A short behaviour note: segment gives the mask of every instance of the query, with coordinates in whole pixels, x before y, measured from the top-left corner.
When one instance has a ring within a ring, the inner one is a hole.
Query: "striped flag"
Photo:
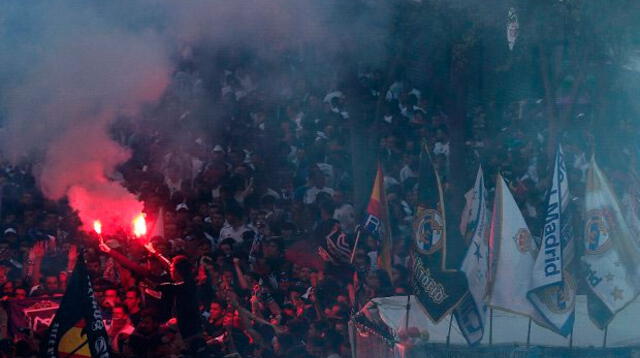
[[[470,244],[461,267],[467,278],[469,289],[469,293],[454,312],[459,327],[469,345],[475,345],[481,341],[484,333],[484,325],[486,317],[487,307],[485,300],[487,292],[487,278],[489,254],[488,250],[489,216],[487,208],[487,198],[482,169],[479,167],[474,187],[467,195],[467,204],[461,219],[461,225],[465,237],[470,237]]]
[[[556,155],[551,188],[548,194],[548,201],[541,242],[533,269],[531,288],[528,294],[528,298],[550,327],[558,333],[566,337],[572,332],[575,317],[574,310],[577,285],[572,263],[575,256],[575,252],[569,207],[570,199],[566,168],[562,149],[559,145]]]
[[[377,170],[369,202],[367,207],[365,220],[362,228],[379,239],[381,246],[380,262],[379,263],[380,267],[385,270],[391,275],[392,257],[392,240],[389,226],[388,225],[388,217],[385,192],[383,182],[384,178],[381,165],[378,164]]]

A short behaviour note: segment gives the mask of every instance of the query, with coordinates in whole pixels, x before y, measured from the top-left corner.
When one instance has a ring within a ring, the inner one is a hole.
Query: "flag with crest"
[[[468,282],[469,292],[454,312],[459,327],[465,338],[470,345],[477,344],[482,340],[487,309],[485,301],[487,290],[488,250],[489,217],[487,207],[487,197],[482,168],[480,165],[473,189],[467,193],[467,204],[461,218],[461,229],[465,238],[470,238],[470,244],[462,264],[461,270],[465,273]]]
[[[632,232],[626,222],[613,190],[606,178],[592,157],[587,177],[587,188],[585,200],[585,212],[584,255],[581,259],[585,266],[586,283],[591,293],[588,302],[588,309],[590,317],[595,324],[602,329],[607,326],[614,316],[618,312],[628,305],[640,292],[640,250],[632,236]]]
[[[549,326],[558,333],[566,337],[572,332],[575,317],[574,310],[577,285],[572,263],[575,256],[575,249],[571,224],[570,205],[571,201],[563,152],[559,145],[556,155],[553,173],[551,188],[548,194],[547,208],[538,252],[533,269],[531,284],[531,289],[528,294],[528,298]]]
[[[418,202],[413,227],[413,250],[412,254],[413,262],[411,269],[412,277],[411,282],[416,296],[424,306],[428,315],[434,322],[438,322],[452,311],[461,301],[467,291],[466,277],[462,271],[443,271],[443,265],[444,253],[443,246],[446,239],[446,224],[443,187],[438,172],[434,166],[429,149],[424,143],[421,152],[418,185]]]
[[[496,186],[489,241],[490,257],[489,261],[490,283],[490,297],[488,302],[491,307],[523,315],[531,318],[538,322],[543,322],[527,297],[530,286],[531,275],[535,261],[536,251],[536,246],[523,216],[502,176],[498,175]]]

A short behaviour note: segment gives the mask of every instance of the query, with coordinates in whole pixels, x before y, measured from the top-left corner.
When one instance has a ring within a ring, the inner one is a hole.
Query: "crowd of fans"
[[[106,236],[101,244],[94,234],[80,231],[78,220],[66,203],[47,200],[39,191],[28,164],[2,166],[2,238],[0,242],[0,283],[4,300],[61,295],[82,249],[116,356],[129,357],[228,356],[346,358],[352,354],[347,330],[349,315],[373,297],[409,293],[408,265],[421,143],[426,140],[434,154],[436,164],[445,181],[449,176],[449,117],[401,75],[385,84],[379,72],[360,69],[354,77],[333,72],[314,74],[296,69],[295,63],[269,64],[232,57],[215,60],[215,66],[202,66],[213,59],[191,52],[181,63],[161,104],[138,119],[117,121],[112,130],[113,138],[132,149],[133,157],[119,168],[122,183],[144,203],[148,222],[163,222],[146,246],[123,235]],[[532,100],[513,103],[497,113],[486,105],[469,110],[464,144],[469,168],[482,162],[488,179],[500,170],[504,174],[529,224],[537,228],[549,176],[543,103]],[[362,235],[352,263],[338,259],[320,260],[317,249],[331,233],[343,232],[350,244],[363,215],[353,204],[352,121],[367,116],[376,118],[371,123],[380,139],[377,156],[382,164],[394,245],[392,276],[378,266],[379,239],[370,235]],[[577,116],[573,132],[563,138],[571,183],[583,184],[591,148],[589,134]],[[19,336],[6,330],[6,317],[3,311],[1,356],[29,357],[36,353],[42,331]],[[271,68],[278,76],[263,75],[262,68]],[[579,198],[581,185],[572,185],[573,195]]]

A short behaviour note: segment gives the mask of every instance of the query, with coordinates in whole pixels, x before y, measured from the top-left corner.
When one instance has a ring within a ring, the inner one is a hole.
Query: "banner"
[[[533,269],[531,289],[528,294],[529,299],[550,327],[560,334],[566,337],[572,332],[575,316],[574,311],[577,286],[572,263],[575,256],[575,250],[569,209],[570,199],[566,168],[562,149],[559,145],[556,155],[551,188],[548,194],[548,201],[541,242]]]
[[[489,305],[495,308],[527,316],[541,323],[541,319],[527,297],[530,285],[532,272],[535,261],[536,251],[532,236],[520,211],[507,185],[502,176],[498,174],[489,240],[490,256],[490,296]]]
[[[416,214],[414,219],[413,230],[414,241],[412,254],[413,260],[411,281],[415,294],[426,309],[430,319],[437,322],[452,311],[461,301],[467,291],[466,277],[462,271],[445,272],[442,268],[443,260],[443,245],[446,238],[446,224],[443,189],[439,176],[433,164],[429,149],[423,144],[420,161],[418,185],[418,198]]]
[[[487,291],[488,251],[488,228],[489,220],[487,206],[487,198],[482,169],[480,166],[473,189],[467,194],[468,200],[461,219],[461,225],[465,238],[471,237],[469,248],[463,261],[461,269],[466,275],[469,289],[469,293],[454,312],[458,325],[468,344],[473,345],[478,343],[482,340],[487,309],[485,301]]]
[[[40,333],[44,332],[48,329],[52,322],[60,303],[60,297],[33,297],[22,299],[9,299],[6,303],[6,309],[8,317],[8,326],[10,334],[15,338],[26,338],[31,332],[36,333]]]
[[[69,279],[68,285],[56,315],[49,329],[44,356],[50,358],[59,358],[68,357],[81,358],[85,357],[104,358],[110,357],[109,341],[100,310],[94,296],[94,293],[84,261],[84,257],[80,256],[73,273]]]
[[[366,231],[378,238],[381,244],[380,267],[388,272],[391,278],[392,254],[392,241],[388,218],[386,198],[384,190],[384,178],[381,165],[379,163],[370,199],[367,208],[367,215],[363,227]]]
[[[590,317],[601,329],[607,326],[615,314],[621,310],[635,298],[640,292],[640,274],[639,269],[640,253],[632,237],[632,232],[625,221],[624,216],[609,183],[592,157],[587,178],[587,188],[585,202],[585,219],[584,250],[585,254],[582,258],[585,268],[587,285],[592,293],[588,305]]]

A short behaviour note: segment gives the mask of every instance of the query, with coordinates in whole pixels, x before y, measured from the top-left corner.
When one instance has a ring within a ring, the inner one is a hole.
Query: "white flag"
[[[532,272],[535,261],[536,249],[532,236],[518,207],[502,176],[498,175],[489,240],[490,256],[490,294],[489,305],[496,308],[530,317],[538,322],[542,322],[535,309],[527,297],[530,285]]]
[[[481,341],[483,336],[487,309],[485,301],[487,290],[488,252],[489,215],[487,208],[486,188],[485,188],[482,168],[480,166],[472,192],[467,193],[468,201],[461,220],[461,227],[466,228],[463,232],[465,238],[470,236],[471,240],[468,250],[462,264],[461,270],[466,274],[470,295],[459,305],[455,312],[455,316],[459,326],[468,343],[472,345]]]
[[[602,314],[591,311],[591,318],[602,327],[606,326],[616,313],[620,311],[640,293],[640,252],[632,237],[632,232],[624,219],[623,213],[607,180],[592,157],[587,179],[587,188],[585,202],[585,254],[582,259],[586,267],[586,281],[593,294],[597,297],[609,312]]]
[[[518,37],[519,31],[519,23],[517,14],[515,8],[511,7],[508,12],[507,29],[507,37],[509,50],[513,50],[516,41]]]
[[[575,254],[571,225],[571,219],[569,209],[570,199],[566,168],[562,149],[559,145],[556,155],[551,188],[549,193],[546,213],[539,250],[533,270],[531,291],[527,295],[541,315],[554,330],[566,337],[571,333],[574,321],[574,311],[576,291],[577,286],[571,264]]]

